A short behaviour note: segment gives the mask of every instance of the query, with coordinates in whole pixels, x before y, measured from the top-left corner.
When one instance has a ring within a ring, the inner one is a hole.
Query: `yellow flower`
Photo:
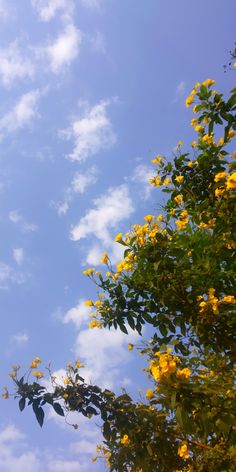
[[[64,399],[67,399],[69,396],[68,392],[67,394],[66,392],[63,396]]]
[[[85,302],[85,306],[89,307],[93,306],[93,304],[92,300],[86,300]]]
[[[236,134],[236,132],[232,130],[231,129],[228,133],[228,136],[231,138],[235,136]]]
[[[129,343],[128,346],[128,350],[131,351],[133,350],[134,346],[132,343]]]
[[[215,189],[215,195],[217,198],[222,196],[225,191],[225,188],[224,187],[220,187],[220,188]]]
[[[89,326],[91,329],[96,328],[101,328],[102,326],[101,322],[100,322],[97,320],[91,320],[89,324]]]
[[[83,275],[90,275],[94,273],[95,269],[93,268],[89,268],[83,271]]]
[[[227,176],[228,178],[228,173],[226,172],[219,172],[221,173],[217,173],[214,178],[214,182],[216,182],[216,183],[226,178]]]
[[[220,147],[224,145],[224,139],[222,136],[218,141],[217,146]]]
[[[236,156],[236,151],[234,152],[233,153],[230,157],[233,159],[234,158],[235,160]]]
[[[234,296],[232,295],[226,295],[228,296],[224,296],[222,301],[226,303],[235,304],[236,304],[236,300]]]
[[[30,368],[35,369],[33,368],[37,368],[38,364],[35,360],[31,362],[30,367]]]
[[[154,177],[153,177],[149,179],[149,183],[154,186],[160,186],[162,182],[161,181],[160,177],[158,176]]]
[[[208,144],[213,144],[214,140],[213,142],[213,137],[212,133],[211,135],[205,134],[207,135],[202,136],[201,140],[203,141],[201,142],[206,142]]]
[[[229,176],[227,181],[226,186],[227,190],[234,189],[236,188],[236,172],[235,172]]]
[[[162,222],[164,219],[163,215],[161,213],[159,216],[158,214],[157,220],[158,222]]]
[[[102,301],[100,300],[96,300],[98,301],[95,301],[94,305],[97,307],[100,307],[102,305]]]
[[[188,221],[188,218],[187,218],[180,220],[176,220],[175,223],[177,227],[178,230],[184,229],[188,223],[189,219]]]
[[[103,264],[107,264],[109,259],[107,254],[108,253],[104,252],[102,257],[101,260],[102,265]]]
[[[114,238],[115,242],[120,242],[122,239],[122,233],[118,233],[115,238],[115,240]]]
[[[181,205],[183,201],[183,196],[180,194],[176,196],[175,195],[174,200],[177,204],[177,205]]]
[[[111,276],[111,272],[107,271],[105,275],[107,276],[105,277],[110,277]]]
[[[144,215],[144,220],[148,222],[149,223],[153,221],[154,220],[154,216],[152,215],[146,215],[145,217]]]
[[[170,178],[166,178],[163,183],[163,186],[167,186],[171,181],[171,179]]]
[[[70,383],[70,379],[67,377],[66,377],[63,382],[64,382],[64,385],[68,385]]]
[[[197,147],[198,144],[197,143],[195,140],[193,140],[191,145],[193,149],[194,148]],[[190,160],[190,162],[191,162],[191,161]]]
[[[214,84],[215,84],[215,80],[211,79],[207,79],[201,84],[207,87],[209,87]]]
[[[190,455],[189,454],[187,443],[183,443],[179,446],[178,451],[178,455],[181,457],[185,459],[189,459]]]
[[[196,125],[198,126],[195,126],[195,131],[201,133],[204,131],[204,127],[200,125]]]
[[[43,377],[43,373],[39,371],[36,371],[31,374],[38,379],[44,378]]]
[[[16,371],[13,371],[9,373],[9,375],[11,378],[15,378],[17,374]]]
[[[187,108],[192,104],[194,100],[194,96],[192,95],[190,95],[186,98],[185,103],[185,104]]]
[[[77,359],[75,365],[77,369],[85,367],[84,366],[84,364],[83,364],[78,360]]]
[[[197,127],[198,122],[196,118],[192,118],[191,121],[191,125],[195,127],[196,125]]]
[[[153,158],[151,162],[155,164],[162,163],[163,159],[160,155],[157,155],[154,159]]]
[[[146,394],[147,395],[145,395],[148,400],[150,400],[154,397],[154,393],[152,389],[150,387],[148,390],[147,388]]]
[[[178,378],[187,379],[189,379],[191,375],[191,370],[188,368],[184,368],[180,370],[177,370],[176,374]]]
[[[120,444],[127,445],[131,442],[130,441],[129,436],[126,434],[124,435],[123,436],[120,441],[122,443]]]
[[[183,141],[181,140],[179,140],[177,144],[179,147],[183,145]]]
[[[180,175],[176,177],[175,180],[177,183],[181,184],[183,182],[184,178],[184,176]]]
[[[195,89],[199,88],[201,84],[199,83],[201,82],[196,82],[194,86]]]

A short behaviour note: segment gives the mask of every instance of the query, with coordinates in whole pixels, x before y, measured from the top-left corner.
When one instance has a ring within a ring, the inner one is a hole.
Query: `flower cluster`
[[[220,299],[214,295],[216,291],[214,288],[209,288],[208,293],[209,294],[204,295],[200,295],[196,298],[199,303],[200,313],[204,313],[209,312],[218,313],[219,309],[219,306],[223,304],[236,304],[236,298],[232,295],[228,295],[222,296],[224,297]]]

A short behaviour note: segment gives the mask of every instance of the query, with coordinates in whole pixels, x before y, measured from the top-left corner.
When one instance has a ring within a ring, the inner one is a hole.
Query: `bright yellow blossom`
[[[184,178],[184,176],[180,175],[176,177],[175,180],[178,184],[181,184],[183,182]]]
[[[233,130],[229,130],[228,135],[230,138],[234,137],[236,134],[236,132]]]
[[[235,172],[229,176],[227,180],[226,186],[227,190],[234,189],[236,188],[236,172]]]
[[[195,131],[201,133],[203,132],[205,128],[204,127],[200,125],[196,125],[195,127]]]
[[[178,378],[187,379],[189,379],[191,375],[191,370],[188,368],[184,368],[180,370],[177,370],[176,374]]]
[[[102,326],[101,322],[100,322],[97,320],[91,320],[89,324],[89,326],[91,329],[96,328],[101,328]]]
[[[129,445],[130,441],[129,437],[126,433],[125,436],[124,434],[120,441],[121,443],[122,444],[126,446],[127,445]]]
[[[83,271],[83,275],[90,275],[94,273],[95,269],[93,268],[89,268]]]
[[[133,350],[134,345],[131,343],[129,343],[128,346],[128,350],[131,351]]]
[[[185,104],[187,108],[192,104],[194,100],[194,96],[192,95],[190,95],[186,98],[185,103]]]
[[[189,459],[190,455],[188,449],[187,443],[183,443],[179,446],[178,451],[178,455],[183,458],[185,459]]]
[[[148,400],[150,400],[154,397],[154,393],[152,389],[150,387],[148,390],[147,388],[146,394],[147,395],[145,395]]]
[[[214,182],[216,182],[216,183],[227,178],[225,177],[228,177],[228,173],[226,172],[219,172],[221,173],[217,173],[214,178]]]
[[[85,306],[90,307],[94,305],[92,300],[86,300],[85,302]]]
[[[178,194],[178,195],[174,197],[174,201],[178,204],[176,205],[181,205],[183,202],[183,196],[180,194]]]
[[[38,379],[44,378],[43,377],[43,373],[40,371],[36,371],[31,374]]]
[[[102,265],[103,264],[107,264],[109,259],[107,254],[108,253],[104,252],[102,257],[101,260]]]
[[[211,79],[207,79],[201,84],[207,87],[209,87],[213,85],[214,83],[215,85],[215,80]]]
[[[228,296],[224,296],[222,300],[223,302],[232,304],[236,304],[236,298],[232,295],[226,295]]]
[[[122,239],[122,233],[118,233],[115,238],[115,240],[114,238],[115,242],[120,242]]]
[[[160,155],[157,155],[154,159],[153,158],[151,162],[155,164],[162,163],[163,159]]]
[[[152,215],[146,215],[145,217],[144,215],[144,220],[148,222],[149,223],[153,221],[154,220],[154,216]]]

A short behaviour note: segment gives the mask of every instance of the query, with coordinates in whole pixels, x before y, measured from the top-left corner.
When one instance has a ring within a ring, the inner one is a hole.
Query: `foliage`
[[[235,384],[235,352],[236,312],[235,283],[236,222],[235,209],[236,165],[232,160],[236,155],[232,150],[232,140],[235,135],[236,88],[232,90],[229,98],[225,102],[222,95],[212,88],[214,81],[208,78],[203,84],[196,83],[186,102],[186,107],[193,105],[194,118],[190,122],[198,136],[192,143],[193,159],[188,152],[183,152],[183,143],[179,142],[174,159],[170,161],[158,155],[152,161],[157,168],[149,183],[155,187],[161,186],[167,197],[162,214],[145,216],[143,225],[135,224],[126,235],[118,234],[115,239],[124,246],[124,258],[114,270],[107,254],[103,254],[102,261],[107,267],[104,275],[90,267],[83,272],[96,283],[99,290],[98,301],[87,300],[86,305],[94,307],[90,328],[115,328],[127,333],[127,326],[141,334],[144,324],[153,326],[153,336],[140,353],[148,358],[147,374],[153,383],[153,388],[147,390],[145,401],[134,402],[125,391],[120,397],[107,390],[102,391],[99,387],[86,384],[80,374],[81,364],[68,365],[66,378],[63,385],[56,383],[49,370],[53,387],[51,393],[38,382],[28,383],[28,373],[18,380],[18,366],[11,373],[16,386],[16,395],[20,400],[19,406],[22,411],[26,403],[32,405],[39,424],[43,424],[43,406],[49,403],[60,416],[75,410],[88,417],[101,415],[104,444],[97,447],[97,458],[103,456],[111,471],[143,472],[158,471],[168,472],[181,471],[236,471]],[[39,378],[43,375],[37,369],[39,361],[37,357],[32,363],[29,372]],[[5,399],[9,395],[5,389]]]

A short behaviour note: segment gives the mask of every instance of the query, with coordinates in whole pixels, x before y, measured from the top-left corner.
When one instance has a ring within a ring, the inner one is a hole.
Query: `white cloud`
[[[81,299],[76,306],[67,311],[63,319],[63,323],[67,323],[72,322],[74,323],[77,329],[79,329],[85,321],[86,322],[89,318],[89,316],[91,312],[91,308],[86,306],[85,305],[85,300]]]
[[[186,88],[186,83],[183,81],[181,81],[176,87],[175,93],[175,97],[174,98],[171,102],[172,104],[176,103],[179,99],[181,97],[182,97],[185,92]]]
[[[40,18],[43,22],[47,22],[53,19],[54,18],[56,14],[60,13],[62,16],[62,18],[67,20],[68,21],[71,17],[73,13],[74,9],[74,1],[72,0],[30,0],[32,1],[32,5],[36,10],[40,17]]]
[[[38,103],[40,95],[39,90],[34,90],[21,96],[21,97],[13,108],[0,119],[0,139],[2,139],[7,135],[16,131],[26,126],[30,126],[33,119],[39,116],[38,109]]]
[[[79,472],[86,471],[87,469],[87,465],[75,460],[70,460],[56,459],[52,459],[48,464],[48,470],[51,472]]]
[[[15,42],[10,43],[8,47],[0,49],[0,79],[2,83],[5,87],[10,88],[10,87],[14,81],[18,81],[19,79],[28,78],[32,79],[34,75],[34,67],[32,63],[29,59],[23,57],[20,52],[18,46],[17,41],[13,41]]]
[[[103,150],[109,149],[116,141],[116,137],[109,118],[107,114],[107,108],[111,102],[110,100],[106,100],[100,102],[91,108],[86,104],[82,104],[84,108],[84,116],[73,121],[68,129],[61,132],[67,139],[73,139],[75,144],[72,152],[67,157],[73,161],[83,161]]]
[[[128,336],[119,330],[97,329],[92,329],[88,328],[88,324],[89,316],[92,310],[91,308],[85,306],[85,300],[80,299],[76,306],[67,311],[63,319],[63,323],[72,322],[79,331],[73,348],[75,357],[83,361],[85,367],[81,373],[86,382],[98,385],[103,388],[108,388],[121,387],[123,379],[121,376],[121,366],[127,363],[127,348],[128,342],[135,342],[139,337],[136,332],[131,332]],[[120,384],[117,384],[119,378]]]
[[[52,205],[56,209],[59,216],[66,214],[69,209],[70,205],[74,198],[74,195],[78,193],[83,194],[89,186],[95,184],[97,181],[97,168],[93,167],[83,173],[79,172],[75,173],[72,181],[70,186],[66,189],[65,194],[64,201],[60,202],[51,202],[51,207]]]
[[[102,0],[80,0],[80,3],[85,7],[91,9],[96,10],[100,9],[102,2]]]
[[[13,210],[9,212],[9,218],[12,223],[19,225],[22,230],[28,232],[33,231],[31,232],[37,231],[38,228],[37,225],[36,225],[32,223],[28,223],[20,212],[19,210]]]
[[[12,267],[5,263],[1,261],[0,262],[0,289],[7,289],[9,288],[9,284],[13,283],[17,284],[21,284],[25,282],[27,275],[20,272],[15,271]]]
[[[20,267],[24,261],[24,252],[23,248],[14,248],[13,251],[13,257],[16,262]]]
[[[94,36],[91,37],[90,40],[92,47],[96,52],[104,54],[106,53],[106,47],[105,40],[103,34],[99,31],[97,31]]]
[[[73,227],[72,227],[70,235],[72,240],[77,241],[88,236],[92,235],[103,242],[103,244],[107,244],[110,246],[113,239],[110,233],[110,230],[115,229],[118,223],[127,218],[134,212],[134,209],[132,201],[129,195],[128,187],[125,184],[120,186],[108,189],[107,193],[94,200],[94,208],[87,211],[86,215],[80,219],[79,223]]]
[[[0,19],[4,20],[8,18],[9,14],[8,6],[6,2],[6,0],[0,0]]]
[[[79,48],[81,43],[82,37],[81,32],[72,24],[67,24],[64,30],[53,43],[44,48],[39,49],[39,54],[46,56],[49,61],[51,70],[57,74],[61,73],[63,69],[67,67],[75,60],[79,53]]]
[[[86,367],[83,370],[82,375],[86,382],[94,384],[98,384],[101,388],[120,389],[123,384],[123,380],[121,367],[128,364],[129,360],[127,346],[129,342],[135,342],[138,338],[138,334],[133,332],[128,336],[120,331],[112,329],[111,330],[105,329],[92,329],[88,328],[80,331],[76,339],[74,350],[76,356],[83,361]]]
[[[37,455],[34,451],[29,451],[29,449],[25,443],[25,435],[20,431],[13,425],[8,425],[0,431],[0,468],[1,472],[40,472],[40,465],[38,460]]]
[[[20,333],[12,336],[12,340],[14,343],[15,344],[20,347],[24,345],[28,342],[29,338],[29,336],[25,333]]]
[[[150,186],[149,180],[153,175],[153,169],[149,166],[141,164],[138,164],[134,169],[132,174],[130,178],[126,179],[139,185],[139,189],[141,183],[141,189],[142,195],[145,200],[149,198],[152,191],[153,187]]]

